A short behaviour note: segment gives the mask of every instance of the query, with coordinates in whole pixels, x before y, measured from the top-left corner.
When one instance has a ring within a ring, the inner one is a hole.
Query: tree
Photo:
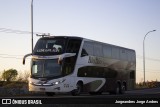
[[[2,71],[0,71],[0,81],[2,81]]]
[[[18,74],[17,70],[15,69],[11,69],[7,70],[5,72],[5,69],[2,75],[2,77],[4,80],[9,82],[15,80]]]
[[[24,81],[27,82],[28,82],[28,79],[30,75],[30,72],[28,71],[24,71],[23,78]]]
[[[30,72],[28,71],[22,71],[24,72],[20,71],[22,72],[18,72],[18,75],[16,80],[19,81],[28,82],[28,79],[30,75]]]

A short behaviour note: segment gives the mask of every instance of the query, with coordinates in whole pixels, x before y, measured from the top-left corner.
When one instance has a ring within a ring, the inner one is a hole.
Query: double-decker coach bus
[[[32,54],[28,54],[24,56],[23,62],[25,65],[25,58],[30,55],[32,55],[31,64],[31,74],[29,78],[29,91],[35,91],[44,92],[50,96],[56,93],[65,92],[71,92],[72,95],[78,95],[82,92],[88,92],[91,94],[100,94],[103,92],[107,92],[117,94],[123,94],[127,90],[134,89],[135,82],[136,68],[136,63],[135,52],[134,50],[121,47],[88,39],[79,37],[63,36],[51,36],[47,37],[43,37],[38,40],[35,46],[34,50]]]

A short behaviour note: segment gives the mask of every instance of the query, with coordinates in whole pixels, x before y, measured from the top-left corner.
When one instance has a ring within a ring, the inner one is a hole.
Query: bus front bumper
[[[32,83],[29,83],[29,91],[43,92],[63,92],[64,91],[61,84],[54,85],[44,84],[40,84],[36,85]]]

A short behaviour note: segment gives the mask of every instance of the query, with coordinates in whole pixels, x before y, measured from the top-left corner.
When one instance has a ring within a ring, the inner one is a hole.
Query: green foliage
[[[17,70],[15,69],[11,69],[4,71],[2,75],[3,80],[8,81],[6,82],[13,81],[16,79],[16,78],[18,74]]]

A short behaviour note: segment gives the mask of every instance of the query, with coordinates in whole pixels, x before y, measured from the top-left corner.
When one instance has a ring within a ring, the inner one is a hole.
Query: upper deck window
[[[94,50],[93,52],[94,46],[93,48],[94,43],[89,41],[85,41],[83,47],[82,51],[81,56],[83,56],[94,55]],[[83,55],[83,54],[84,54],[85,55]]]
[[[37,42],[35,47],[34,50],[33,54],[36,55],[55,55],[62,54],[64,51],[65,41],[67,41],[63,38],[42,38],[44,39],[39,39],[38,42]]]

